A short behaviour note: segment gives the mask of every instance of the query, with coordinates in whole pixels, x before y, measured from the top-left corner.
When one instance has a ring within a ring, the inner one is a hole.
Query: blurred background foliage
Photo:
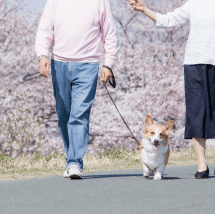
[[[168,29],[157,29],[152,21],[139,12],[134,12],[126,0],[110,0],[114,20],[119,40],[120,48],[114,70],[118,87],[115,90],[109,87],[110,92],[122,114],[136,137],[140,142],[144,127],[144,122],[147,114],[151,115],[156,123],[163,124],[170,120],[175,120],[175,125],[170,137],[172,147],[177,150],[191,146],[189,141],[183,139],[185,119],[185,107],[183,73],[183,58],[189,31],[189,24]],[[0,87],[1,91],[0,98],[0,112],[1,116],[0,125],[1,129],[0,152],[11,156],[30,155],[39,152],[49,154],[55,151],[63,152],[63,143],[57,127],[57,118],[55,110],[55,100],[53,96],[51,73],[48,74],[48,78],[43,78],[38,71],[38,63],[34,49],[35,38],[42,11],[33,11],[25,9],[29,2],[25,0],[10,1],[0,0]],[[108,97],[101,81],[101,73],[104,57],[100,58],[100,68],[96,98],[91,112],[90,125],[90,142],[87,152],[91,154],[97,152],[101,153],[111,151],[115,148],[122,148],[133,151],[139,147],[133,140]],[[172,11],[176,8],[182,6],[185,0],[158,0],[154,1],[144,0],[146,6],[155,11],[161,13]]]

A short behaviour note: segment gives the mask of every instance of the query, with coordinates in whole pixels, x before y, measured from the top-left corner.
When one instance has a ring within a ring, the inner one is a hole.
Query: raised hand
[[[146,7],[141,1],[142,0],[127,0],[130,4],[132,7],[134,11],[141,11],[143,13],[155,22],[156,22],[157,18],[156,13]]]
[[[145,5],[140,1],[142,0],[127,0],[130,4],[131,5],[133,10],[135,11],[139,11],[144,12]]]

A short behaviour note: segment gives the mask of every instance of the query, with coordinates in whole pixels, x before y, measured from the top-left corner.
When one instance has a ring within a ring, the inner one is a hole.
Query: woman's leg
[[[207,169],[207,165],[205,157],[205,151],[206,139],[204,138],[193,138],[194,147],[197,155],[198,163],[198,172],[206,171]]]

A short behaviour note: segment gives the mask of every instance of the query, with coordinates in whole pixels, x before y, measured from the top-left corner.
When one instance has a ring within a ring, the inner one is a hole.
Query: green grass
[[[65,156],[61,154],[57,154],[50,156],[46,157],[39,155],[37,155],[31,158],[24,157],[20,157],[15,160],[15,159],[10,158],[0,155],[0,181],[5,180],[28,179],[38,177],[48,176],[53,175],[63,175],[65,168]],[[103,171],[107,171],[119,169],[136,169],[141,168],[140,151],[126,151],[122,149],[115,149],[117,150],[110,151],[104,154],[98,153],[95,155],[84,155],[84,172]],[[181,152],[171,151],[168,166],[184,165],[188,165],[197,164],[197,160],[195,152],[192,146],[189,150],[182,150]],[[206,149],[206,158],[208,163],[215,162],[215,149]]]

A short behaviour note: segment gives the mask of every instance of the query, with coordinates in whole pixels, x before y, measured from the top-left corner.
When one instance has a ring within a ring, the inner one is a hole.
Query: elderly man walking
[[[73,178],[82,178],[83,164],[83,157],[86,151],[88,145],[89,131],[89,116],[96,92],[97,81],[99,66],[99,59],[102,54],[102,41],[105,49],[105,59],[104,66],[102,70],[102,81],[106,82],[112,75],[111,71],[112,67],[115,62],[118,48],[117,43],[117,37],[108,0],[48,0],[45,7],[39,26],[37,33],[35,46],[36,52],[39,62],[39,71],[42,76],[47,77],[47,72],[49,68],[48,56],[50,44],[52,48],[51,70],[54,95],[56,102],[56,110],[58,118],[58,127],[62,138],[64,142],[64,147],[67,157],[66,161],[67,165],[63,176]]]

